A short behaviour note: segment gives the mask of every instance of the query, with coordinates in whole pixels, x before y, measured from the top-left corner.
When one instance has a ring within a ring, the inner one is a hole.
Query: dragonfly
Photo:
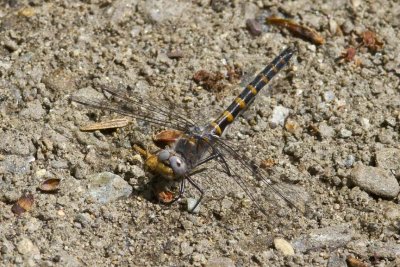
[[[280,70],[286,66],[296,51],[295,47],[289,46],[277,56],[260,72],[254,78],[216,119],[204,125],[199,125],[180,113],[161,103],[136,95],[130,98],[123,92],[116,89],[102,88],[113,97],[115,101],[91,99],[83,97],[71,97],[72,101],[88,106],[113,112],[167,129],[162,131],[157,135],[160,149],[154,153],[146,151],[135,146],[135,150],[146,158],[145,163],[147,168],[167,181],[179,183],[179,191],[171,202],[172,203],[182,198],[185,192],[187,182],[198,191],[199,197],[190,209],[190,213],[194,211],[202,200],[206,191],[192,178],[205,170],[204,165],[211,161],[217,162],[225,174],[239,186],[264,215],[269,213],[263,206],[263,200],[256,196],[254,188],[257,187],[276,195],[290,206],[299,209],[276,184],[271,181],[265,171],[256,166],[229,143],[225,140],[223,135],[228,126],[249,107],[258,94]]]

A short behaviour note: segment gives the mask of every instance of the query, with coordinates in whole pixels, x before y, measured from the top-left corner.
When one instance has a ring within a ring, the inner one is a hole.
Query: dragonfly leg
[[[200,165],[204,164],[209,161],[218,158],[222,160],[223,166],[225,170],[229,176],[233,176],[232,175],[230,171],[229,166],[226,161],[224,157],[219,152],[215,151],[213,154],[204,159],[199,162],[196,166],[200,166]]]
[[[171,202],[167,203],[170,204],[174,203],[180,199],[183,195],[185,191],[185,179],[183,179],[180,184],[179,189],[179,193],[177,197],[175,197]]]
[[[220,154],[219,155],[219,156],[223,164],[223,166],[225,169],[226,173],[230,176],[232,176],[232,174],[229,168],[229,164],[228,166],[227,162],[224,157]]]
[[[189,212],[191,212],[192,213],[197,207],[200,203],[204,195],[204,191],[189,177],[186,177],[186,178],[193,187],[197,189],[200,193],[200,197],[196,202],[196,203],[193,207]]]
[[[208,162],[209,161],[219,157],[219,154],[213,153],[213,154],[202,160],[195,165],[198,166],[199,166]]]

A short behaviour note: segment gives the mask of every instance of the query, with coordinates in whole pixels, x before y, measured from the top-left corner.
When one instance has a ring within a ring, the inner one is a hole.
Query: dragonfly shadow
[[[175,198],[178,194],[179,191],[178,184],[173,182],[167,181],[158,175],[153,175],[150,173],[146,173],[146,175],[137,179],[137,183],[133,187],[132,196],[140,197],[153,204],[159,205],[163,207],[168,207],[175,202]]]

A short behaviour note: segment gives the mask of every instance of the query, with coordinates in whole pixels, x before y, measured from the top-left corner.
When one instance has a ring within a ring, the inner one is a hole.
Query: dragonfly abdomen
[[[294,49],[289,47],[283,51],[268,65],[255,77],[253,81],[248,84],[243,90],[220,116],[210,124],[212,130],[215,135],[221,136],[224,131],[228,125],[232,123],[240,114],[254,99],[257,94],[283,67],[287,65],[291,58],[294,53]]]

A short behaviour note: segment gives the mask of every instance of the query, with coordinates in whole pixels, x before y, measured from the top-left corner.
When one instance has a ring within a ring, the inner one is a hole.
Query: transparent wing
[[[268,175],[265,171],[251,163],[251,161],[244,156],[240,154],[223,140],[217,137],[213,137],[213,142],[216,150],[219,152],[222,159],[220,162],[221,166],[226,169],[228,174],[240,187],[252,201],[259,210],[266,215],[269,215],[269,207],[274,206],[279,209],[282,205],[282,201],[278,204],[275,200],[283,200],[285,206],[294,208],[302,213],[305,208],[299,203],[299,199],[293,195],[289,196],[287,188],[284,188],[282,184],[273,183],[268,177]],[[275,201],[275,203],[267,203],[265,202]]]
[[[113,99],[112,101],[108,99],[102,100],[93,98],[91,99],[81,96],[71,96],[70,99],[75,102],[102,110],[106,110],[118,113],[122,115],[137,119],[146,122],[157,125],[182,131],[184,131],[194,126],[193,122],[186,118],[181,113],[166,105],[155,100],[146,98],[142,96],[136,95],[128,97],[126,92],[120,90],[108,88],[103,88],[103,91],[107,92],[112,95]]]

